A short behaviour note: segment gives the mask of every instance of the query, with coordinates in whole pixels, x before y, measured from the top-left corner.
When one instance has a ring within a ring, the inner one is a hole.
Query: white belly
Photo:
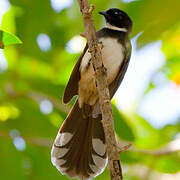
[[[117,42],[117,39],[111,38],[100,38],[99,41],[102,42],[103,46],[102,51],[102,55],[103,63],[107,70],[108,81],[109,85],[115,78],[119,70],[119,69],[124,57],[124,50],[121,44]],[[87,51],[84,56],[81,63],[80,69],[81,73],[87,69],[88,63],[91,58],[91,54]]]

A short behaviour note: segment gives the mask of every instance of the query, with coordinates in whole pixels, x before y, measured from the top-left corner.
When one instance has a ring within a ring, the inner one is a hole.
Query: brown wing
[[[78,94],[78,83],[80,79],[80,74],[79,69],[81,62],[82,59],[84,55],[88,48],[88,47],[87,43],[86,45],[83,52],[79,58],[72,72],[64,93],[63,100],[64,103],[68,103],[72,98],[74,96]]]
[[[88,48],[88,47],[87,43],[86,46],[83,52],[79,58],[73,70],[65,90],[63,98],[63,102],[66,103],[67,103],[71,100],[73,96],[78,95],[78,83],[80,79],[80,74],[79,69],[81,62],[82,59]],[[119,70],[118,76],[116,78],[109,86],[110,93],[110,97],[112,98],[120,84],[123,79],[124,76],[128,66],[130,58],[130,50],[131,46],[130,42],[128,42],[129,46],[130,47],[126,49],[126,53],[127,52],[125,57],[126,57],[121,66]],[[116,38],[118,36],[122,44],[126,43],[125,42],[126,35],[122,33],[120,35],[118,31],[117,32],[111,31],[106,28],[104,28],[97,32],[96,31],[97,38],[109,36]],[[126,47],[126,44],[125,45]]]
[[[129,54],[130,50],[127,50],[127,53],[124,60],[123,61],[121,65],[117,76],[113,82],[109,85],[110,96],[111,100],[112,98],[120,85],[122,81],[127,70],[130,59],[131,54],[130,53]]]

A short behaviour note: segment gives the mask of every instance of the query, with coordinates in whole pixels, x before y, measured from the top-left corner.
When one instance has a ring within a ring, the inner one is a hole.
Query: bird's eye
[[[120,13],[116,12],[114,13],[117,15]]]

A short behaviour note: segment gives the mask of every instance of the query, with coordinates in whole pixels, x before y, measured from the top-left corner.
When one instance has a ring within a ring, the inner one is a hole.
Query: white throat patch
[[[107,27],[108,28],[114,30],[125,32],[129,31],[125,28],[120,28],[112,25],[108,23],[106,23]]]

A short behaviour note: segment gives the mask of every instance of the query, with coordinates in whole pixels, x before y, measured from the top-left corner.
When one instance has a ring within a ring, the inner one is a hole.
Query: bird
[[[97,176],[103,172],[108,162],[106,141],[102,121],[102,114],[100,108],[96,82],[95,77],[95,73],[91,59],[91,55],[87,43],[84,50],[80,56],[72,72],[64,92],[63,101],[65,104],[71,101],[74,96],[77,96],[76,102],[60,128],[52,147],[51,154],[51,159],[52,163],[61,173],[66,175],[70,178],[78,177],[80,180],[91,179]],[[99,12],[99,14],[104,16],[106,22],[106,26],[95,33],[98,39],[98,40],[102,45],[102,60],[107,72],[107,81],[111,100],[121,83],[127,70],[131,54],[131,49],[130,35],[133,23],[127,13],[117,8],[111,8],[107,10]]]

